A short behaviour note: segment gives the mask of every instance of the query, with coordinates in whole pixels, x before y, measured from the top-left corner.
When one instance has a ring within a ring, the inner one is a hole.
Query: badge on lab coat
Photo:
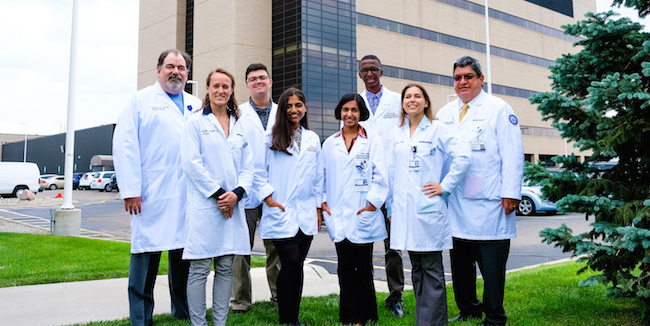
[[[472,151],[485,151],[485,142],[479,140],[475,140],[470,142],[470,146]]]
[[[355,187],[355,191],[360,192],[364,192],[368,191],[369,186],[366,172],[368,163],[366,159],[360,159],[357,161],[356,170]]]

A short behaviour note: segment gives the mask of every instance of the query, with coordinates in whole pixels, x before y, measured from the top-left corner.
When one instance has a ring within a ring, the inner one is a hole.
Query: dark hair
[[[366,60],[376,60],[379,64],[381,67],[381,62],[379,58],[375,55],[369,54],[370,55],[365,55],[359,62],[359,66],[361,63],[361,61]]]
[[[270,149],[280,151],[289,155],[293,155],[286,150],[292,145],[292,138],[293,131],[289,123],[288,116],[287,117],[288,99],[295,94],[307,109],[307,102],[303,92],[299,89],[294,87],[290,87],[283,92],[279,98],[276,119],[275,123],[272,129],[272,140]],[[306,129],[308,129],[308,122],[307,111],[304,116],[300,121],[300,125]]]
[[[162,66],[167,56],[171,53],[182,56],[186,62],[186,66],[188,71],[191,69],[192,61],[190,55],[185,52],[175,49],[170,49],[163,51],[159,56],[157,64],[157,68],[160,69]]]
[[[218,68],[209,73],[206,79],[206,86],[210,85],[211,76],[215,73],[221,73],[226,75],[230,78],[231,82],[231,86],[232,92],[231,96],[227,104],[227,112],[229,116],[233,116],[236,120],[239,118],[240,114],[237,103],[235,97],[235,80],[232,74],[224,69]],[[203,107],[207,107],[210,103],[209,94],[206,92],[203,102]]]
[[[453,73],[457,67],[461,67],[470,66],[476,72],[477,76],[481,76],[482,74],[480,63],[475,58],[468,56],[463,56],[455,61],[453,65],[453,68],[452,75]]]
[[[350,101],[356,101],[360,112],[360,121],[366,121],[369,117],[369,111],[365,104],[365,102],[360,94],[354,93],[350,93],[343,95],[335,109],[335,117],[337,120],[341,120],[341,111],[343,105]]]
[[[245,73],[245,77],[246,81],[248,80],[248,76],[250,72],[260,70],[264,70],[270,78],[270,75],[267,68],[264,64],[260,63],[251,63],[247,68]]]
[[[402,91],[401,94],[402,107],[400,117],[400,121],[399,126],[402,127],[405,122],[406,113],[403,107],[404,98],[406,92],[409,88],[416,87],[420,89],[426,102],[426,105],[424,109],[424,114],[431,122],[434,118],[431,108],[431,104],[429,96],[424,87],[418,84],[412,83],[405,86]]]

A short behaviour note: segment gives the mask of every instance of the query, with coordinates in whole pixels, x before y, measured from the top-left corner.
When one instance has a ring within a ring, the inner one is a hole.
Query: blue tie
[[[379,98],[376,94],[372,94],[369,99],[369,103],[371,110],[374,116],[379,103]]]

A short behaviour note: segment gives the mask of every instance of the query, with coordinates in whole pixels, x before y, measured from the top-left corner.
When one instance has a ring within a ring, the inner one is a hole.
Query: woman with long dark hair
[[[265,166],[268,173],[268,181],[261,186],[257,193],[258,198],[265,202],[259,228],[261,238],[273,240],[281,262],[281,267],[277,280],[277,293],[280,324],[293,325],[302,325],[298,319],[303,280],[303,265],[313,237],[320,230],[321,218],[320,210],[322,187],[322,171],[320,167],[320,140],[317,134],[307,128],[307,103],[303,93],[298,88],[289,88],[282,93],[279,99],[276,121],[266,141],[267,147],[265,159]]]
[[[213,325],[226,325],[233,274],[232,269],[234,255],[250,255],[250,250],[247,225],[243,205],[237,204],[252,185],[253,175],[252,155],[247,143],[245,130],[240,119],[234,93],[234,77],[228,72],[222,69],[216,69],[209,74],[206,81],[206,95],[202,114],[195,114],[187,122],[182,142],[181,159],[184,172],[190,181],[186,219],[187,235],[183,258],[190,261],[190,269],[188,278],[187,293],[191,325],[207,326],[206,315],[206,282],[213,261],[214,262],[213,311]]]
[[[339,319],[342,324],[365,324],[369,322],[377,322],[378,316],[375,290],[373,280],[373,267],[372,260],[373,242],[385,239],[387,235],[383,214],[380,210],[389,192],[383,142],[373,130],[368,130],[359,125],[359,121],[368,120],[369,112],[360,94],[350,93],[341,98],[335,110],[335,117],[343,122],[343,128],[324,142],[321,157],[324,173],[324,183],[322,208],[325,222],[331,239],[335,244],[338,260],[337,274],[339,278],[340,292]]]

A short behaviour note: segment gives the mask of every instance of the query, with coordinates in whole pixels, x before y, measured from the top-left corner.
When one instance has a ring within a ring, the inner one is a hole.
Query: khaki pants
[[[231,309],[247,311],[250,309],[252,302],[252,291],[250,271],[250,256],[246,256],[236,255],[233,262],[233,280],[230,304]],[[280,260],[272,240],[264,240],[264,245],[266,253],[266,269],[267,279],[271,295],[270,302],[277,302],[277,278],[280,268]],[[253,247],[254,237],[258,222],[261,217],[262,211],[262,205],[255,208],[245,210],[249,231],[251,248]]]

